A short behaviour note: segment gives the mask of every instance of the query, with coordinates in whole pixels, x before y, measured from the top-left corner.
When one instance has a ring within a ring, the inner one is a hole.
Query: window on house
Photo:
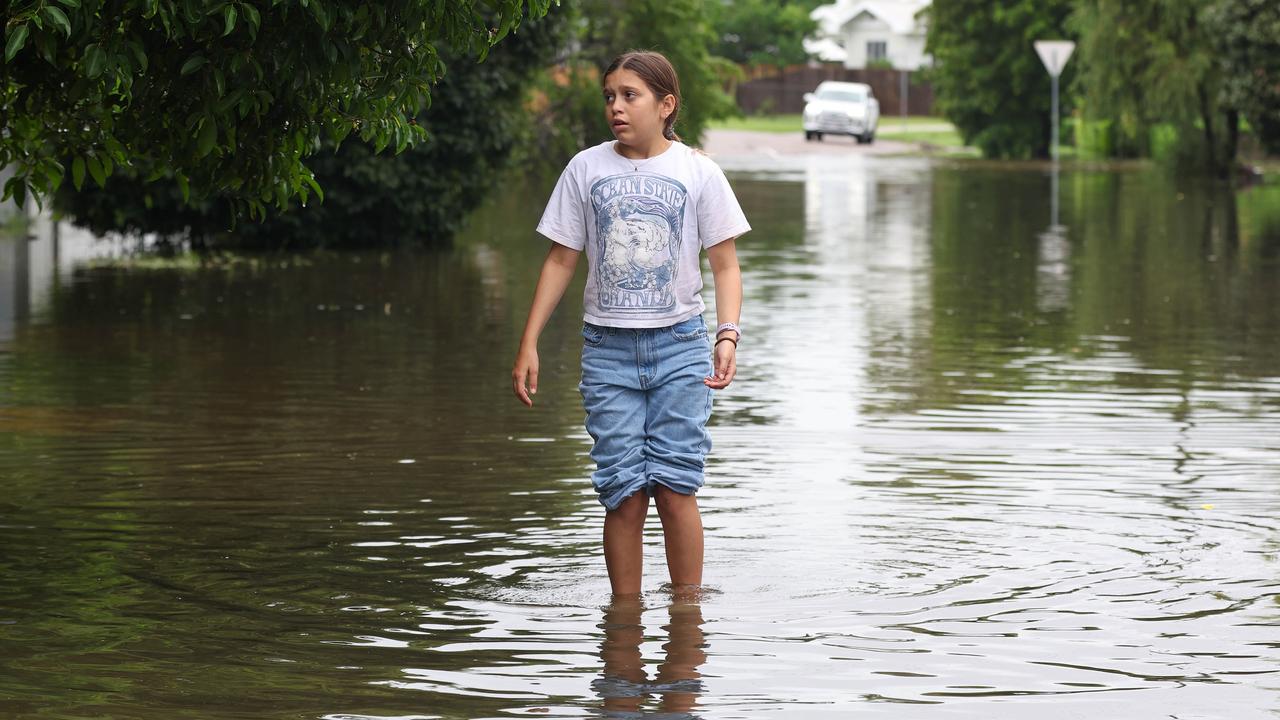
[[[868,63],[887,60],[887,42],[883,41],[867,41],[867,47],[866,58]]]

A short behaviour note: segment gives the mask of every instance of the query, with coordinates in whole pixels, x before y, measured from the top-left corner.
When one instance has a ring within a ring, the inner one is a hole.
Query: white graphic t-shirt
[[[584,319],[594,324],[617,327],[640,328],[669,326],[702,313],[706,309],[700,294],[703,285],[700,264],[700,251],[751,229],[722,171],[710,158],[677,141],[661,154],[634,162],[617,153],[614,141],[608,141],[578,153],[563,170],[537,228],[538,233],[569,248],[587,251],[588,273],[584,301]]]

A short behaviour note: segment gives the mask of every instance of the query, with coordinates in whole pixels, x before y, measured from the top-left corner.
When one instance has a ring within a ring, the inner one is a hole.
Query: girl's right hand
[[[513,385],[513,390],[517,398],[525,405],[529,407],[533,406],[531,395],[536,394],[539,364],[536,348],[521,348],[517,355],[512,373]]]

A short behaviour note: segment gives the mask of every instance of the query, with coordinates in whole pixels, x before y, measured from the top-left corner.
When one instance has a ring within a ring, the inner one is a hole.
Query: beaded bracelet
[[[737,338],[741,339],[741,330],[737,324],[732,322],[721,323],[717,328],[716,335],[717,335],[726,330],[732,330],[735,334]]]

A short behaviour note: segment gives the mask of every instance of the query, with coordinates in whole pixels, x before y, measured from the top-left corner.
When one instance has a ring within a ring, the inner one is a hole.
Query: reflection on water
[[[643,600],[617,600],[605,609],[600,627],[604,636],[600,644],[601,674],[592,684],[606,711],[627,711],[638,714],[651,696],[659,696],[657,710],[671,717],[693,718],[698,696],[704,691],[699,668],[707,660],[701,608],[697,603],[678,600],[667,606],[668,622],[661,627],[666,636],[662,646],[663,658],[650,681],[641,649],[645,636],[645,627],[642,623]]]
[[[1174,183],[1138,170],[1070,170],[1062,176],[1061,232],[1050,232],[1047,171],[909,159],[722,159],[756,230],[740,242],[746,297],[739,380],[717,399],[709,480],[702,494],[710,593],[697,603],[673,601],[665,589],[660,527],[648,528],[646,592],[639,604],[610,603],[577,384],[580,284],[544,333],[538,408],[518,408],[506,379],[545,244],[531,232],[549,187],[535,184],[483,211],[459,249],[435,254],[263,256],[192,269],[86,269],[56,277],[9,264],[0,275],[2,297],[26,297],[0,344],[0,709],[6,717],[227,717],[392,718],[573,717],[842,717],[853,711],[980,718],[1152,717],[1268,718],[1280,697],[1280,522],[1280,186],[1242,190]]]

